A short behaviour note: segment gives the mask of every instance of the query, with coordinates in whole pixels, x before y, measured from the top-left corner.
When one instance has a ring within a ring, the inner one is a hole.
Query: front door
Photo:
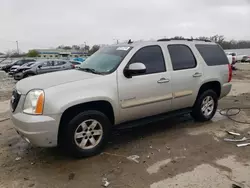
[[[38,74],[42,74],[46,73],[53,72],[53,69],[54,61],[46,61],[40,66],[42,67],[38,67],[37,70]]]
[[[173,96],[172,106],[174,111],[175,110],[190,107],[192,107],[196,99],[201,83],[201,79],[203,75],[203,73],[202,66],[198,63],[197,62],[195,57],[191,49],[193,47],[181,44],[174,44],[172,45],[168,45],[168,48],[172,64],[173,70],[171,72]]]
[[[125,77],[122,72],[118,72],[118,80],[118,84],[120,111],[120,117],[121,122],[124,121],[133,120],[166,112],[171,110],[171,102],[172,98],[170,77],[170,73],[166,71],[166,66],[162,51],[160,46],[156,45],[141,48],[136,52],[130,60],[127,66],[130,64],[138,62],[143,63],[146,67],[146,73],[142,75],[137,75],[130,78]]]

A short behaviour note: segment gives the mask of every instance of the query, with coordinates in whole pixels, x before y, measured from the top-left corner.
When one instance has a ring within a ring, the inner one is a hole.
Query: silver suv
[[[163,116],[168,112],[177,112],[190,113],[193,118],[198,121],[208,121],[213,117],[216,111],[219,99],[227,95],[231,89],[232,70],[227,58],[221,47],[214,43],[207,41],[162,39],[154,42],[145,42],[122,44],[104,47],[88,58],[85,62],[81,64],[79,69],[50,73],[25,79],[18,82],[11,98],[12,120],[17,131],[25,140],[37,146],[46,147],[60,146],[74,156],[81,157],[94,155],[102,151],[112,127],[125,124],[130,125]]]

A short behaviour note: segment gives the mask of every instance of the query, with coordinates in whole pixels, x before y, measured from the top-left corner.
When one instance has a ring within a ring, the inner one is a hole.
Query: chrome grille
[[[14,112],[17,106],[20,99],[20,95],[21,96],[18,92],[17,90],[14,90],[12,93],[11,101],[9,102],[11,102],[12,112]]]

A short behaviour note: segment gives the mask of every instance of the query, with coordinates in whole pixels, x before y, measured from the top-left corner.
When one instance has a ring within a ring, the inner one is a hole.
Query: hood
[[[11,69],[15,69],[20,67],[20,65],[15,65],[11,67]]]
[[[20,81],[16,84],[16,88],[21,94],[25,94],[31,90],[34,89],[44,89],[59,85],[77,81],[82,80],[84,80],[102,76],[104,75],[99,75],[86,72],[79,70],[68,70],[64,71],[61,71],[50,73],[35,76],[26,78]]]
[[[33,67],[25,66],[20,66],[16,68],[19,70],[28,69],[30,69]]]
[[[13,64],[9,64],[2,66],[3,69],[7,69],[13,66]]]

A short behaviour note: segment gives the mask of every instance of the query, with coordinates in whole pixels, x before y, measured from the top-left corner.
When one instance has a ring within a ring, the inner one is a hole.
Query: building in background
[[[34,49],[39,53],[38,58],[43,58],[47,59],[52,58],[54,59],[59,58],[71,58],[84,57],[86,53],[86,52],[84,53],[83,51],[73,50],[75,49],[70,50],[58,49]]]

